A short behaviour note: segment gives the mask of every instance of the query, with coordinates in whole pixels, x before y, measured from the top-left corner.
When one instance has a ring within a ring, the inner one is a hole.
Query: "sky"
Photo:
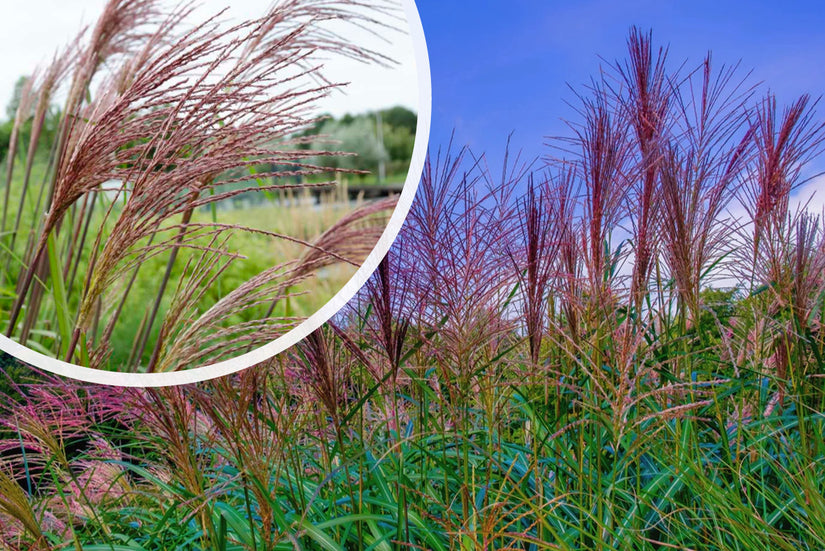
[[[578,89],[599,71],[600,56],[609,61],[624,59],[627,33],[633,24],[652,31],[655,44],[669,46],[669,58],[674,62],[698,63],[710,49],[715,63],[733,64],[741,60],[743,69],[753,69],[752,82],[764,81],[783,104],[806,92],[816,97],[825,92],[825,9],[818,1],[804,0],[791,3],[793,10],[776,1],[664,0],[632,0],[619,2],[604,0],[567,1],[545,0],[480,0],[470,3],[446,0],[417,0],[429,48],[433,90],[433,126],[430,148],[446,143],[454,129],[456,143],[469,145],[475,152],[486,152],[492,166],[501,161],[508,133],[514,132],[512,145],[529,157],[547,154],[546,136],[571,134],[562,119],[575,117],[566,102],[575,99],[567,84]],[[818,109],[820,116],[825,113],[825,102]]]
[[[107,0],[15,0],[3,6],[3,31],[0,35],[0,118],[5,118],[5,107],[13,93],[14,86],[21,75],[29,74],[33,68],[48,61],[57,49],[70,41],[84,25],[93,25]],[[318,110],[338,116],[348,113],[360,113],[373,109],[402,105],[417,111],[418,105],[418,90],[412,41],[407,31],[383,34],[388,42],[363,31],[349,27],[344,35],[362,46],[382,52],[396,61],[396,65],[390,68],[368,65],[341,58],[328,61],[325,74],[332,82],[348,82],[346,93],[336,92],[323,101]],[[271,4],[270,0],[197,0],[200,7],[198,13],[208,17],[229,6],[225,19],[230,22],[260,17]],[[164,0],[168,6],[176,6],[178,0]]]

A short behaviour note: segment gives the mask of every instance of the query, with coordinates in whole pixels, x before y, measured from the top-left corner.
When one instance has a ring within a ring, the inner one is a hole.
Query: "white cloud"
[[[823,214],[825,211],[825,174],[814,177],[802,186],[791,196],[790,203],[790,211],[795,213],[797,209],[804,207],[811,213],[815,215]]]

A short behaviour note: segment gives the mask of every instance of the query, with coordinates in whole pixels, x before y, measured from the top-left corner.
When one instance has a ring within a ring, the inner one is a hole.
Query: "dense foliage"
[[[806,97],[780,113],[770,95],[761,100],[727,68],[717,72],[707,58],[694,72],[672,71],[647,34],[631,32],[628,61],[605,68],[602,79],[580,97],[582,121],[544,169],[508,162],[500,180],[469,156],[445,151],[431,154],[403,234],[360,295],[334,321],[285,354],[239,375],[185,388],[134,390],[93,387],[56,379],[19,389],[21,398],[8,399],[0,476],[0,510],[8,548],[153,549],[753,549],[822,549],[825,545],[825,421],[823,305],[825,298],[825,231],[820,217],[789,205],[807,162],[819,154],[824,128],[816,123]]]
[[[355,115],[348,114],[338,119],[331,117],[320,121],[305,133],[319,135],[311,145],[315,149],[332,146],[343,151],[355,153],[355,156],[329,157],[316,160],[320,164],[332,168],[362,171],[356,177],[361,181],[379,179],[381,172],[379,165],[384,164],[384,181],[404,182],[414,147],[418,115],[400,105],[392,108]]]

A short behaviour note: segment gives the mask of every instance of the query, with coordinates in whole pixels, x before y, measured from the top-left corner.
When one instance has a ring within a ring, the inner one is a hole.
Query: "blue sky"
[[[567,82],[577,88],[598,72],[601,56],[609,60],[624,58],[626,36],[631,24],[653,30],[656,45],[670,45],[670,61],[698,63],[708,50],[712,50],[714,62],[731,64],[741,60],[743,69],[753,69],[752,82],[763,81],[784,103],[806,92],[816,97],[825,93],[825,7],[814,1],[793,2],[793,10],[782,6],[779,2],[642,0],[622,2],[599,0],[561,2],[530,0],[493,1],[417,0],[429,48],[433,89],[433,128],[430,147],[445,143],[454,127],[457,143],[470,145],[474,151],[487,153],[493,168],[500,160],[508,132],[515,131],[513,144],[530,157],[546,153],[544,136],[568,132],[561,118],[573,116],[563,101],[574,99]],[[825,102],[818,107],[818,114],[825,115]]]

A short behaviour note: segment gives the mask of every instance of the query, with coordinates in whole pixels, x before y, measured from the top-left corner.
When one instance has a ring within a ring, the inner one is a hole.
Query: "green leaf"
[[[338,544],[325,532],[316,526],[312,525],[308,520],[302,519],[299,523],[300,526],[305,532],[308,537],[317,543],[324,549],[328,551],[344,551],[344,548]]]

